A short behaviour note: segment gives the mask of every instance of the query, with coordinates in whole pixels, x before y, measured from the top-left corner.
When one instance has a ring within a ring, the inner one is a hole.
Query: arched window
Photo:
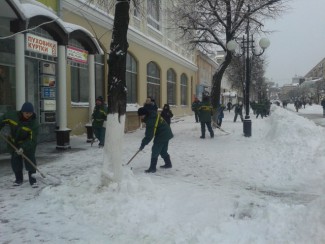
[[[153,62],[149,62],[147,65],[147,96],[149,96],[155,99],[158,109],[160,106],[160,72],[159,68],[157,64]]]
[[[169,68],[167,72],[167,103],[171,105],[176,105],[176,73],[173,69]]]
[[[188,83],[188,79],[186,75],[187,74],[182,74],[181,77],[181,105],[187,105],[187,95]]]
[[[136,103],[137,101],[137,63],[134,57],[129,53],[127,53],[126,68],[126,76],[127,96],[127,103]]]

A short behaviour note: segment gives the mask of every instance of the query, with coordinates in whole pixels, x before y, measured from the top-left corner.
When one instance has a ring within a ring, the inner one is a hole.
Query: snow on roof
[[[305,86],[309,86],[313,85],[317,82],[322,80],[324,78],[316,78],[318,79],[308,80],[305,81],[300,85]]]
[[[23,18],[27,19],[41,15],[46,16],[52,19],[62,23],[63,22],[55,13],[52,9],[41,3],[34,0],[30,0],[22,2],[18,0],[14,0],[12,1]]]
[[[104,53],[96,39],[92,33],[85,28],[81,26],[72,23],[66,22],[62,22],[64,23],[64,27],[67,32],[70,33],[74,31],[79,30],[83,32],[90,37],[95,44],[97,49],[98,50],[100,54],[102,54]]]

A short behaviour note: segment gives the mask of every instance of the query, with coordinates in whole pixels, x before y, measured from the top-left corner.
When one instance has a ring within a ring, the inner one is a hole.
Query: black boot
[[[165,163],[166,164],[159,167],[161,168],[172,168],[172,165],[169,154],[168,157],[167,155],[164,159],[163,157]]]
[[[29,181],[29,182],[31,186],[36,188],[37,187],[38,187],[36,179],[31,175],[36,173],[36,171],[28,171]]]
[[[156,167],[158,159],[159,158],[153,158],[152,157],[151,162],[149,169],[145,170],[145,173],[155,173],[156,171]]]
[[[17,171],[19,172],[15,172],[15,177],[16,179],[13,184],[14,186],[18,186],[22,185],[23,181],[23,172],[21,171]]]

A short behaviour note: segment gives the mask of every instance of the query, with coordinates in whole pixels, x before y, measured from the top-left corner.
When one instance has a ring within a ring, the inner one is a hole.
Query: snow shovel
[[[45,179],[46,177],[38,168],[24,153],[21,156],[37,171],[38,171],[42,177],[43,178]],[[12,143],[2,134],[0,132],[0,135],[2,138],[3,139],[16,151],[18,151],[18,148]],[[50,182],[52,183],[47,183],[41,180],[39,180],[46,184],[54,185],[58,185],[62,182],[60,180],[56,178],[56,181]],[[34,173],[32,176],[32,177],[36,178]]]
[[[221,131],[227,134],[230,134],[230,132],[226,131],[219,126],[217,124],[216,127],[217,128]]]
[[[132,157],[128,162],[126,165],[129,165],[130,163],[136,156],[141,150],[138,150]]]
[[[225,135],[231,134],[231,133],[221,128],[217,123],[213,121],[212,124],[215,128],[217,128],[221,131],[225,133],[227,134]]]

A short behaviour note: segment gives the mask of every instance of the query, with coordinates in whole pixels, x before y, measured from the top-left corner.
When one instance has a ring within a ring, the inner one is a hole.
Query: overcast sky
[[[280,18],[275,21],[270,21],[264,24],[267,30],[274,30],[275,32],[266,37],[268,37],[271,43],[270,47],[267,49],[266,54],[268,65],[266,68],[266,77],[279,84],[279,86],[290,83],[292,79],[295,75],[300,76],[304,76],[325,57],[325,0],[292,0],[290,4],[291,9]]]

